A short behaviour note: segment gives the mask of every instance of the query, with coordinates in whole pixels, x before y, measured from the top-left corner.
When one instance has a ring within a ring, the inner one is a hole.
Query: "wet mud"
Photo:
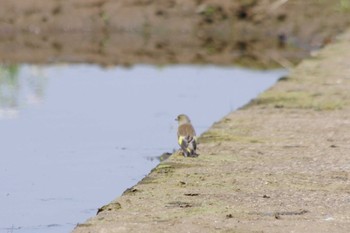
[[[142,63],[163,65],[168,64],[204,64],[239,65],[260,68],[269,68],[279,66],[290,67],[309,55],[310,51],[317,50],[330,42],[350,24],[349,6],[341,1],[321,1],[317,0],[303,1],[292,1],[270,0],[263,1],[249,0],[232,1],[178,0],[128,0],[122,1],[100,0],[74,0],[70,1],[50,0],[33,0],[23,1],[3,0],[0,9],[0,62],[5,63],[33,63],[37,64],[67,62],[72,63],[95,63],[103,66],[118,65],[129,65]]]

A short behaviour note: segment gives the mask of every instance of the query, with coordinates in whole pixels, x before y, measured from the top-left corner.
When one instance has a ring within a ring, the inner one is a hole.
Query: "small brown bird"
[[[184,114],[179,114],[175,120],[178,121],[178,132],[177,130],[178,143],[180,146],[184,154],[184,156],[189,157],[187,156],[193,157],[197,156],[196,152],[197,146],[197,140],[195,131],[188,116]]]

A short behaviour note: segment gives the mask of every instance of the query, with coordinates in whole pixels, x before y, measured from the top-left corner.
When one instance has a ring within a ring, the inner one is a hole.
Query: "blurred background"
[[[224,116],[242,106],[271,86],[304,58],[335,40],[337,35],[347,29],[350,21],[350,0],[288,0],[211,0],[70,0],[2,0],[0,10],[0,202],[2,209],[0,216],[0,232],[70,232],[76,224],[94,216],[98,208],[114,199],[126,189],[135,184],[159,163],[161,154],[177,151],[175,117],[182,112],[188,114],[199,135]]]

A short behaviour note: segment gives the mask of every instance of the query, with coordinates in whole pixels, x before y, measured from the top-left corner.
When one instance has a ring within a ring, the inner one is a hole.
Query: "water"
[[[284,70],[264,71],[253,71],[229,67],[205,66],[177,66],[159,67],[140,65],[129,68],[116,67],[104,69],[94,65],[53,65],[43,66],[23,65],[6,68],[2,67],[0,71],[0,193],[0,232],[41,233],[55,233],[70,232],[78,222],[82,222],[96,213],[97,208],[109,202],[143,178],[159,162],[156,158],[165,152],[171,152],[178,147],[176,141],[176,123],[174,119],[179,113],[185,113],[190,116],[198,134],[203,132],[225,115],[248,102],[258,94],[275,83],[278,78],[285,74]]]

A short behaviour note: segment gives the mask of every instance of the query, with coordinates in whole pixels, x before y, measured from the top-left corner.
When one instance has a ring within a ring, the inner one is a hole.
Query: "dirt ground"
[[[196,158],[185,158],[175,154],[168,160],[159,164],[149,175],[114,201],[100,209],[97,216],[77,226],[73,233],[118,232],[263,232],[329,232],[346,233],[350,232],[350,117],[350,66],[350,31],[340,37],[337,42],[328,46],[317,54],[299,64],[290,75],[282,79],[272,88],[243,108],[226,116],[200,137],[200,156]]]
[[[0,10],[0,62],[13,64],[22,63],[34,63],[39,64],[63,62],[78,63],[96,63],[104,66],[117,65],[131,65],[136,63],[159,64],[189,63],[194,64],[211,63],[225,65],[239,64],[243,66],[266,68],[281,66],[289,67],[298,62],[313,50],[319,48],[333,40],[335,36],[350,25],[350,6],[343,0],[326,1],[322,0],[239,0],[235,1],[225,0],[136,0],[73,0],[69,1],[59,0],[2,0]]]

